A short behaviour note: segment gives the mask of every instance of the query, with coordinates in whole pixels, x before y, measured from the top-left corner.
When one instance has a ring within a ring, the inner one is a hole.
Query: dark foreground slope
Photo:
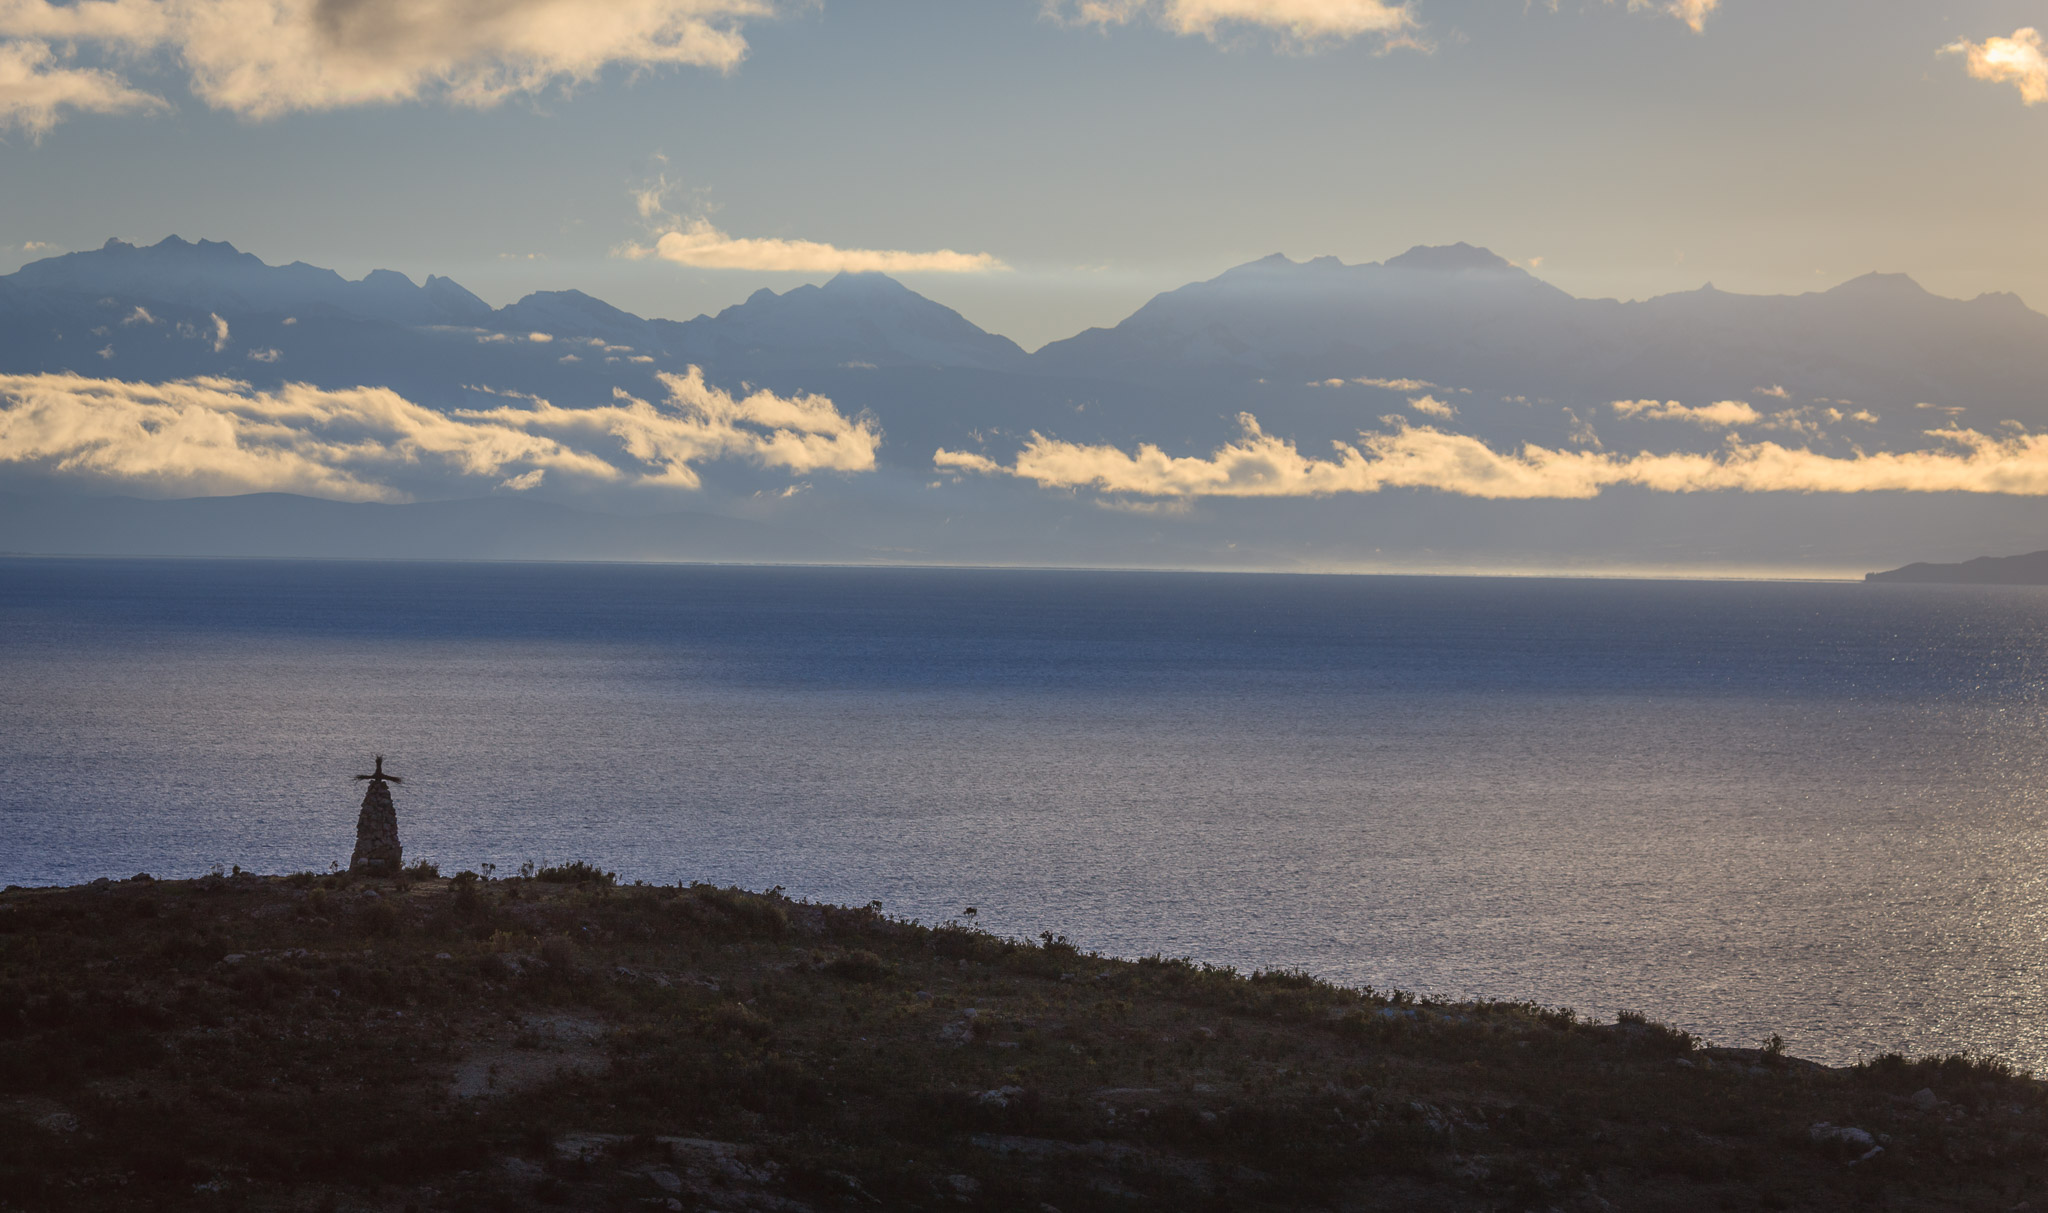
[[[1699,1049],[1684,1035],[1637,1021],[1604,1027],[1527,1005],[1424,1005],[1278,973],[1247,977],[1175,961],[1111,962],[1051,938],[1035,945],[714,887],[614,887],[567,870],[558,881],[221,877],[4,893],[0,910],[0,1206],[13,1208],[402,1209],[1021,1209],[2003,1209],[2048,1199],[2048,1115],[2039,1083],[1980,1062],[1889,1060],[1838,1072],[1759,1051]]]

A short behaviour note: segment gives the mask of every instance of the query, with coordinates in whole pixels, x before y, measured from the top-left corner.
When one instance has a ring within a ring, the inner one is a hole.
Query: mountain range
[[[944,473],[933,452],[964,451],[1002,464],[1032,437],[1197,458],[1244,433],[1245,419],[1310,453],[1392,424],[1451,429],[1502,450],[1717,452],[1735,432],[1837,457],[1927,443],[1929,430],[2031,431],[2048,427],[2048,319],[2009,294],[1942,299],[1901,275],[1874,274],[1799,296],[1740,296],[1707,287],[1637,302],[1576,298],[1480,247],[1420,247],[1378,264],[1267,257],[1155,297],[1125,320],[1028,351],[880,274],[847,274],[682,321],[639,317],[576,290],[539,292],[497,309],[448,278],[378,270],[356,281],[303,262],[274,267],[223,242],[168,239],[144,248],[122,242],[40,260],[0,278],[0,375],[59,374],[142,383],[224,377],[264,389],[387,387],[416,404],[443,411],[501,407],[508,394],[574,409],[664,396],[663,376],[697,365],[714,386],[824,397],[880,434],[871,473],[799,477],[739,461],[707,468],[691,500],[625,512],[718,514],[806,535],[775,550],[999,562],[1353,564],[1376,557],[1433,565],[1549,550],[1560,561],[1592,557],[1579,538],[1533,539],[1517,519],[1550,506],[1462,501],[1421,489],[1306,502],[1145,501]],[[1632,489],[1585,503],[1569,532],[1625,539],[1630,560],[1787,563],[1827,550],[1830,533],[1856,535],[1844,562],[1887,563],[1868,537],[1983,547],[2025,540],[2032,498],[1962,501],[1962,495],[1866,494],[1861,504],[1907,521],[1844,527],[1837,504],[1786,503],[1793,526],[1758,546],[1727,531],[1752,508],[1706,493],[1690,512],[1621,504]],[[1,479],[22,501],[77,490],[49,460],[16,460]],[[570,494],[560,505],[620,512],[619,502]],[[1642,517],[1696,518],[1644,536]]]

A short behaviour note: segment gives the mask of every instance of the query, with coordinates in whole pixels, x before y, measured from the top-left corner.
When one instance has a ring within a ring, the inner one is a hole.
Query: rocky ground
[[[625,887],[576,864],[526,879],[237,875],[0,893],[0,1208],[405,1210],[590,1209],[1421,1210],[2048,1209],[2048,1098],[2041,1083],[1984,1060],[1887,1058],[1835,1071],[1761,1050],[1712,1049],[1640,1019],[1596,1026],[1559,1011],[1518,1004],[1435,1004],[1278,973],[1244,975],[1171,960],[1108,961],[1052,937],[1031,943],[715,887]]]

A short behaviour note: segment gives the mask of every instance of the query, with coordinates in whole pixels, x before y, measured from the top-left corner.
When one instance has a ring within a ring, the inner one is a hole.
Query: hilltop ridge
[[[339,874],[128,881],[0,892],[0,1199],[12,1208],[491,1209],[515,1207],[1053,1209],[1860,1208],[1880,1195],[1889,1209],[2005,1208],[2048,1191],[2048,1101],[2041,1084],[1989,1061],[1885,1059],[1834,1071],[1766,1049],[1714,1048],[1636,1016],[1608,1026],[1526,1003],[1430,1003],[1392,992],[1341,989],[1293,972],[1241,973],[1164,958],[1111,960],[1048,933],[1035,943],[997,938],[957,920],[927,927],[879,913],[707,886],[628,886],[579,862],[510,879],[442,878],[428,866],[374,881]]]

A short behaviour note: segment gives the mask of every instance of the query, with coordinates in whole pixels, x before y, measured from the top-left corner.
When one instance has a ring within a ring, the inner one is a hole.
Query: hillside
[[[1867,573],[1865,581],[1881,583],[2010,585],[2025,586],[2048,585],[2048,550],[2008,557],[1980,557],[1957,563],[1916,563],[1888,571]]]
[[[1834,1071],[1761,1050],[1703,1048],[1685,1035],[1637,1020],[1601,1026],[1528,1004],[1423,1004],[1397,994],[1339,989],[1288,973],[1242,975],[1159,958],[1128,962],[1082,953],[1058,937],[1008,942],[954,922],[931,928],[848,909],[710,887],[617,887],[596,870],[577,864],[519,879],[218,875],[195,881],[134,880],[0,895],[0,1207],[42,1209],[840,1209],[1388,1209],[2007,1208],[2048,1197],[2048,1104],[2040,1084],[1984,1062],[1886,1060]]]

